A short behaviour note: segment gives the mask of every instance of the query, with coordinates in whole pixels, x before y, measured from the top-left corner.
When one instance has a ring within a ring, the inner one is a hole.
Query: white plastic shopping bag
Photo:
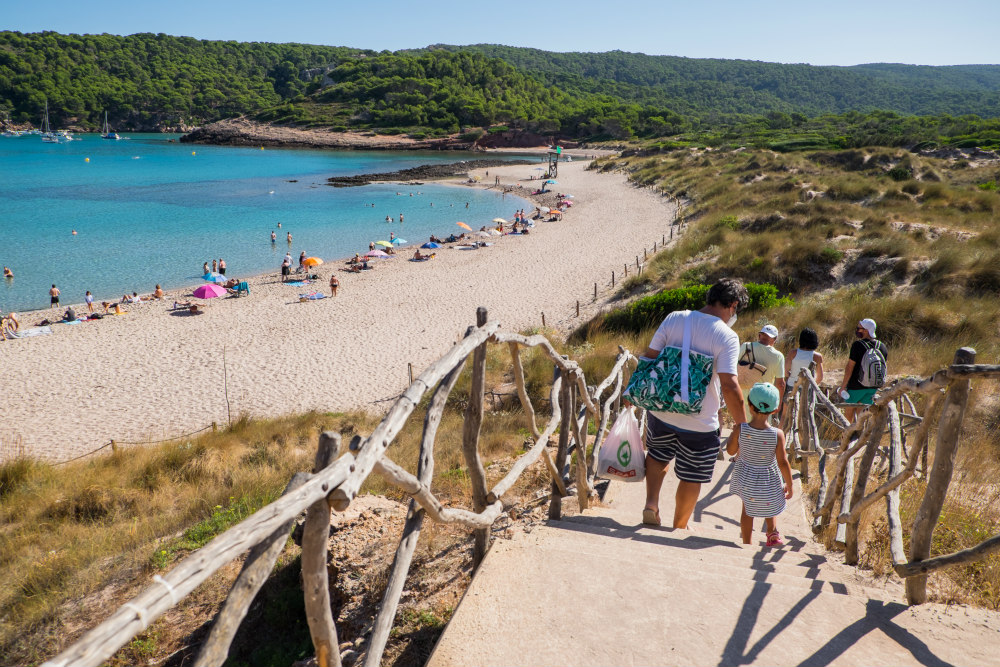
[[[639,424],[634,412],[634,406],[621,411],[600,449],[596,475],[629,483],[643,481],[645,472],[645,457]]]

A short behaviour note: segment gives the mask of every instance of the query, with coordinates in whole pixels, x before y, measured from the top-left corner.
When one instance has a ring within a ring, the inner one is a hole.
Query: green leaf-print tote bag
[[[655,360],[641,357],[625,391],[625,398],[635,405],[648,410],[681,414],[696,414],[700,413],[707,389],[713,374],[714,358],[691,350],[690,346],[692,317],[689,310],[685,316],[682,347],[665,346]]]

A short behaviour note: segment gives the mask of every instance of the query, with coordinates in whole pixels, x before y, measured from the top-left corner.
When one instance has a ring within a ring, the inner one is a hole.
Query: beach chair
[[[245,295],[249,295],[250,292],[248,284],[246,281],[242,281],[236,285],[236,296],[239,297]]]

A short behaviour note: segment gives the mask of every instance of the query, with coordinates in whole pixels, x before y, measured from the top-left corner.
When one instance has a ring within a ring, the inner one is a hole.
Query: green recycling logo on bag
[[[617,452],[617,460],[622,467],[627,468],[631,462],[632,454],[630,444],[628,440],[624,440],[620,445]]]

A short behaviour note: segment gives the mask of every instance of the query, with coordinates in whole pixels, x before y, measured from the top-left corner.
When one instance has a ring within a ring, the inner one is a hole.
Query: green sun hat
[[[750,404],[760,412],[765,414],[773,412],[779,407],[780,399],[780,394],[777,388],[771,383],[762,382],[754,384],[749,393],[748,398]]]

